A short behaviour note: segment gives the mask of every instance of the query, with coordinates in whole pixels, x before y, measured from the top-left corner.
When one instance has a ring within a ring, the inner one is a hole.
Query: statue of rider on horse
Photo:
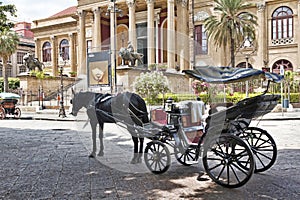
[[[24,55],[23,58],[26,68],[27,66],[28,71],[31,71],[36,69],[36,67],[37,67],[39,71],[43,71],[43,63],[38,60],[38,58],[34,58],[34,57],[31,51],[28,51],[27,54]]]
[[[121,47],[119,51],[119,55],[122,59],[122,65],[125,65],[126,61],[129,61],[131,67],[135,66],[136,62],[137,59],[141,65],[142,63],[143,65],[143,61],[142,59],[144,55],[140,53],[134,52],[134,50],[133,46],[129,40],[127,48],[123,47]]]

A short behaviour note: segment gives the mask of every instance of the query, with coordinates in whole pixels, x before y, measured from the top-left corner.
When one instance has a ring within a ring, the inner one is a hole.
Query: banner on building
[[[108,51],[104,51],[100,52],[92,52],[87,54],[87,58],[88,78],[88,86],[111,86],[111,67],[109,55],[110,57],[110,55]]]

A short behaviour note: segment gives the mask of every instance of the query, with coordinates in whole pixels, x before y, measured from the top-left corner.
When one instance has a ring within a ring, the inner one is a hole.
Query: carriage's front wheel
[[[20,108],[16,107],[18,108],[15,108],[14,113],[14,118],[20,118],[21,114],[21,112]]]
[[[152,173],[156,174],[160,174],[165,172],[169,169],[171,162],[171,158],[170,153],[166,145],[163,143],[159,141],[152,141],[148,143],[145,149],[144,157],[145,163],[147,167]]]
[[[225,187],[231,188],[235,188],[240,187],[247,183],[250,179],[254,171],[255,163],[252,151],[248,144],[240,138],[236,136],[232,135],[221,135],[221,136],[213,138],[205,142],[204,150],[203,155],[203,164],[205,169],[207,173],[214,182]]]
[[[247,141],[251,148],[254,155],[256,164],[254,173],[255,172],[262,172],[267,170],[275,163],[277,155],[277,149],[276,144],[274,140],[270,134],[266,131],[260,128],[254,127],[248,127],[245,131],[239,134],[238,136],[246,141]]]

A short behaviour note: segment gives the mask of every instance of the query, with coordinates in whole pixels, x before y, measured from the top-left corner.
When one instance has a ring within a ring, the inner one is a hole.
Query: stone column
[[[86,63],[86,48],[87,50],[86,37],[85,20],[86,12],[83,10],[78,12],[79,18],[79,25],[78,42],[78,53],[79,59],[77,70],[77,75],[84,74],[86,75],[87,70]]]
[[[74,56],[75,58],[74,54],[75,56],[74,51],[75,53],[74,49],[75,51],[74,42],[74,37],[73,33],[69,33],[69,54],[70,64],[71,70],[72,72],[76,72],[77,71],[77,67],[76,66]]]
[[[168,68],[174,69],[175,67],[175,24],[174,20],[175,14],[175,9],[174,0],[168,0],[168,11],[167,16],[168,14],[167,21],[168,25],[167,38],[167,50]]]
[[[256,64],[259,68],[264,67],[264,61],[267,61],[268,59],[267,47],[268,45],[267,41],[269,41],[265,38],[268,38],[267,34],[266,25],[265,10],[265,6],[266,8],[265,2],[262,2],[257,4],[257,8],[258,26],[260,31],[258,32],[257,41],[257,46],[255,43],[255,45],[257,49],[257,55]]]
[[[137,1],[133,0],[126,0],[127,6],[128,4],[129,14],[129,32],[128,34],[129,38],[129,42],[130,40],[135,50],[137,49],[137,45],[136,32],[136,27],[135,10],[135,5],[136,7],[135,2]]]
[[[41,52],[41,44],[40,39],[36,38],[35,41],[35,46],[36,44],[35,49],[35,55],[34,55],[37,59],[38,57],[38,59],[41,63],[42,61],[41,57],[42,59]]]
[[[101,51],[101,9],[98,7],[93,10],[94,16],[93,33],[93,41],[92,47],[93,47],[92,51],[97,52]]]
[[[52,51],[51,52],[51,59],[52,59],[51,61],[53,76],[58,76],[58,51],[57,51],[58,49],[57,40],[56,36],[50,36],[51,42]]]
[[[154,64],[155,62],[155,44],[154,37],[155,39],[154,22],[154,1],[156,0],[146,0],[147,4],[147,36],[148,36],[147,40],[147,44],[148,64]]]

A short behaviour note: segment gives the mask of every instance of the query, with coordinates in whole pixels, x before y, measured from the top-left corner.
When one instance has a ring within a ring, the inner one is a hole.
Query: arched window
[[[272,72],[277,73],[279,74],[280,72],[280,66],[283,66],[284,67],[284,71],[285,70],[293,71],[293,68],[292,63],[287,60],[283,59],[277,61],[273,64],[272,68]]]
[[[51,49],[52,51],[51,44],[49,42],[45,42],[43,45],[42,51],[43,53],[43,59],[42,57],[43,62],[50,62],[52,60],[51,57]]]
[[[69,44],[68,40],[64,39],[60,42],[59,48],[61,55],[62,56],[64,60],[69,60]]]
[[[276,39],[289,38],[293,37],[293,14],[292,10],[289,7],[283,6],[278,8],[273,12],[272,17],[272,39]]]

